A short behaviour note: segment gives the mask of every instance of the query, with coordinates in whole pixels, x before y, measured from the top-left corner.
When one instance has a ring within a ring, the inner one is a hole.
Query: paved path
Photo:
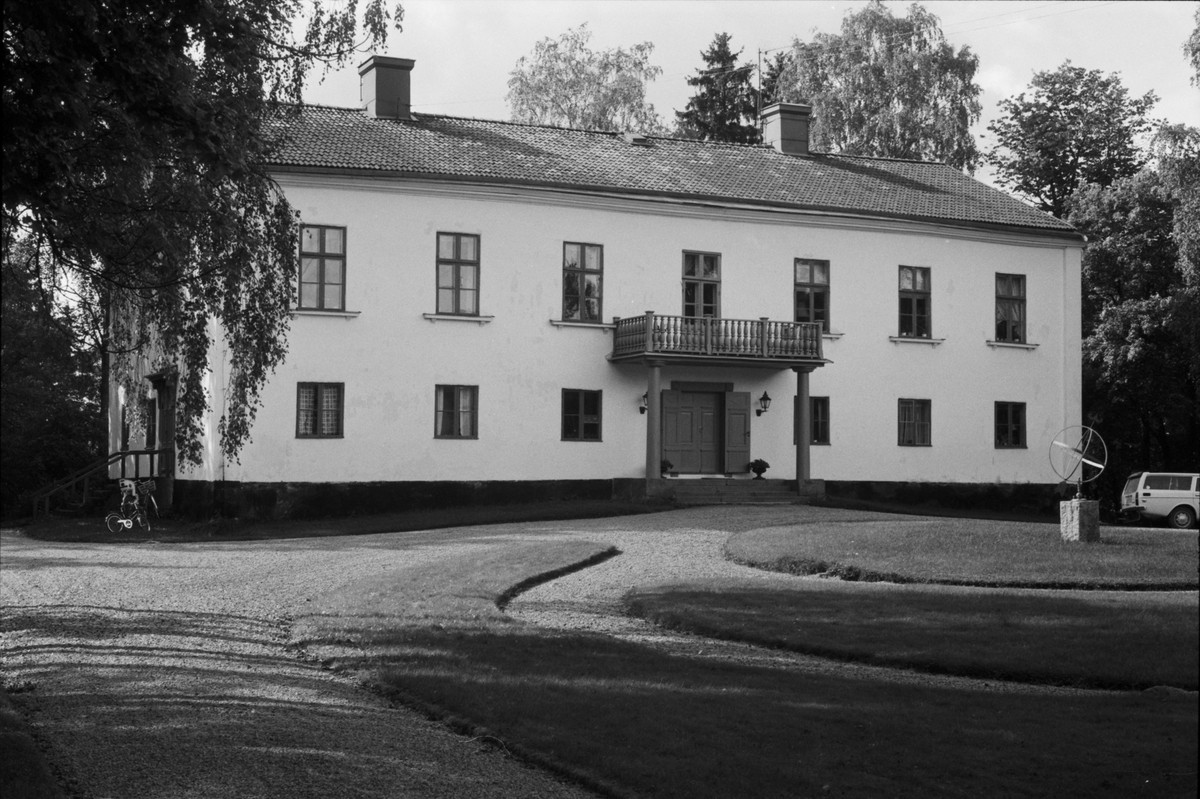
[[[45,544],[5,531],[0,534],[0,600],[4,606],[0,638],[0,671],[15,703],[49,745],[51,767],[73,795],[100,799],[256,797],[413,797],[417,799],[488,797],[589,797],[590,793],[515,761],[496,748],[464,738],[297,657],[286,645],[288,623],[314,597],[357,579],[416,565],[445,551],[429,533],[223,544],[155,545]],[[488,539],[457,531],[454,547],[492,545]]]

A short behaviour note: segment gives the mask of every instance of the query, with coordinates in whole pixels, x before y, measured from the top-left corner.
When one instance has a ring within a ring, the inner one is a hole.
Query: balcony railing
[[[612,359],[617,359],[654,354],[783,361],[805,361],[822,360],[822,324],[772,321],[765,318],[754,320],[668,316],[647,312],[644,316],[616,319]]]

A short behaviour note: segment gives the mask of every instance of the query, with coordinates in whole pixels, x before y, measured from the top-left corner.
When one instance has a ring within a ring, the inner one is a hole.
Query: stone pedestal
[[[1061,536],[1063,541],[1100,542],[1099,519],[1099,502],[1079,499],[1074,499],[1070,501],[1060,502],[1060,522]]]

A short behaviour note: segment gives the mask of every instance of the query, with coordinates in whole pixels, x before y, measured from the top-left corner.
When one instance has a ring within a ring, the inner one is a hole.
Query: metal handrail
[[[125,450],[115,452],[104,458],[78,470],[35,493],[32,498],[34,516],[38,514],[40,508],[48,515],[50,508],[50,500],[55,495],[76,488],[80,482],[84,482],[84,492],[89,491],[91,478],[101,472],[106,472],[116,462],[121,461],[120,477],[127,477],[127,458],[134,457],[134,478],[141,478],[141,457],[145,456],[149,459],[148,476],[155,476],[156,458],[161,465],[161,457],[170,455],[173,451],[171,447],[159,449]]]

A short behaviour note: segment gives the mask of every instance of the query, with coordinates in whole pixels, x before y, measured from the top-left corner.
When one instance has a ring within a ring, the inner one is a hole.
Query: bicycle
[[[148,506],[153,507],[156,516],[158,516],[158,507],[153,495],[155,488],[155,481],[151,479],[136,481],[129,479],[121,479],[119,483],[121,492],[121,500],[119,512],[109,513],[106,517],[106,525],[109,531],[114,533],[123,530],[131,530],[135,522],[144,532],[151,529]]]

